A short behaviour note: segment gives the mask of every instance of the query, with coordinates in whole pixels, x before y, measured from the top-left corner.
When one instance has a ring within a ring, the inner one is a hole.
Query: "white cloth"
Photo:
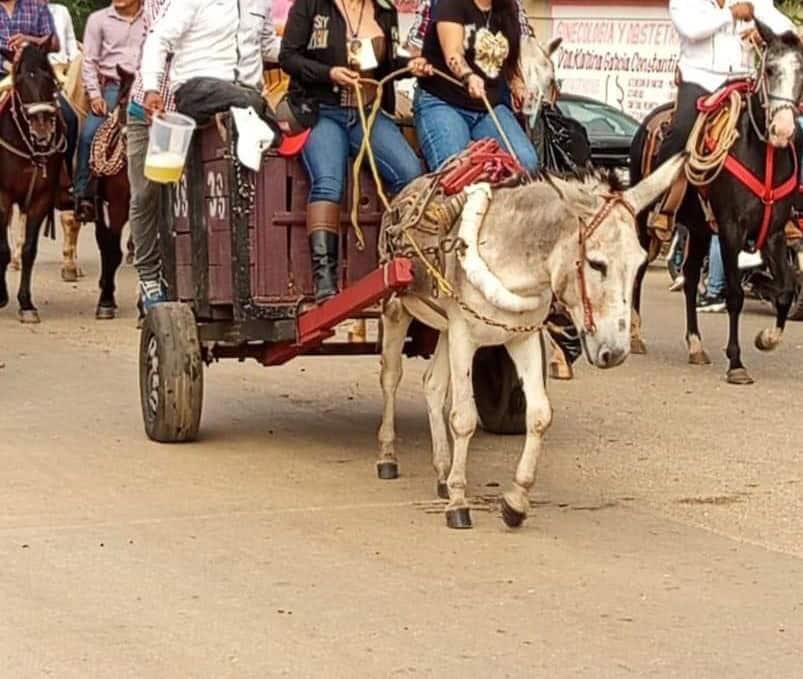
[[[280,41],[275,31],[271,14],[272,0],[182,0],[170,3],[154,23],[144,45],[140,70],[145,91],[157,91],[163,75],[168,54],[173,54],[170,69],[170,82],[173,89],[195,77],[210,77],[262,89],[263,60],[274,61],[278,58]]]
[[[679,66],[684,81],[697,84],[711,92],[717,90],[729,80],[749,76],[754,73],[754,56],[752,48],[743,43],[741,35],[755,27],[754,22],[735,22],[729,8],[739,0],[726,0],[722,9],[716,0],[670,0],[670,17],[680,37],[681,51]],[[755,17],[778,34],[795,30],[793,23],[782,13],[776,9],[772,0],[752,0]]]
[[[78,44],[76,38],[72,19],[69,10],[65,6],[58,4],[48,3],[48,8],[52,16],[55,29],[59,42],[59,51],[49,54],[50,61],[54,64],[68,64],[72,62],[79,53]]]
[[[255,172],[259,172],[263,151],[269,148],[275,136],[273,132],[263,119],[262,120],[252,107],[244,108],[232,107],[230,111],[238,134],[237,155],[241,163]]]

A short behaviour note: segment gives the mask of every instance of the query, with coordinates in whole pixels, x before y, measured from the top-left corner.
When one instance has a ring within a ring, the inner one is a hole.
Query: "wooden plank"
[[[229,231],[221,231],[209,231],[208,236],[208,248],[209,266],[219,266],[227,268],[231,268],[231,236]]]
[[[183,301],[192,301],[193,295],[192,269],[191,265],[177,265],[175,269],[176,271],[176,277],[177,299]]]
[[[189,233],[178,233],[175,237],[175,254],[176,264],[180,266],[192,266],[192,250],[191,237]]]
[[[223,158],[226,152],[226,145],[223,140],[215,123],[213,122],[196,132],[196,138],[200,135],[201,157],[202,161],[208,161]]]
[[[193,285],[194,290],[193,297],[197,313],[203,316],[209,315],[209,264],[206,210],[203,181],[203,164],[201,158],[202,154],[200,145],[195,144],[190,148],[189,163],[185,173],[187,180],[190,226]]]
[[[252,260],[255,265],[255,296],[263,298],[282,299],[288,297],[289,277],[289,237],[286,227],[274,225],[273,216],[277,212],[286,210],[288,166],[292,162],[279,157],[266,157],[257,187],[255,218],[255,242],[252,246]]]
[[[229,183],[229,160],[222,159],[211,161],[204,161],[204,194],[206,197],[219,198],[226,197],[230,194]]]

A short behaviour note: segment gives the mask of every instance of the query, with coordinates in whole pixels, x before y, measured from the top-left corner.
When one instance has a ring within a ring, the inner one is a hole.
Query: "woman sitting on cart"
[[[521,165],[531,173],[538,168],[538,159],[536,151],[508,105],[510,91],[515,101],[524,97],[524,86],[519,67],[522,28],[516,0],[437,0],[424,40],[422,54],[435,68],[452,74],[463,86],[436,76],[420,79],[414,102],[414,111],[417,136],[429,168],[434,171],[446,160],[467,147],[472,140],[491,138],[498,141],[502,149],[509,150],[483,100],[483,94],[491,106]]]
[[[337,277],[341,202],[343,198],[350,157],[358,151],[363,135],[355,91],[361,77],[377,79],[408,64],[407,60],[398,57],[398,17],[393,3],[387,0],[296,0],[289,13],[279,58],[280,65],[291,77],[287,101],[280,105],[279,117],[294,120],[290,130],[313,128],[300,154],[311,183],[307,212],[307,220],[316,303],[337,293]],[[422,172],[421,163],[394,122],[392,116],[395,110],[393,87],[384,88],[382,113],[378,116],[371,135],[372,148],[379,170],[391,193],[397,193]],[[430,73],[424,58],[409,60],[414,76]],[[376,89],[362,85],[363,103],[367,106],[376,96]]]

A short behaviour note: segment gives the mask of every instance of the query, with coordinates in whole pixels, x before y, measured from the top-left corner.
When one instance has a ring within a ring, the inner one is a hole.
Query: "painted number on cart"
[[[176,219],[187,218],[188,216],[188,202],[186,177],[183,175],[175,190],[174,203],[174,215]]]
[[[207,175],[207,185],[210,197],[208,205],[209,217],[213,219],[224,220],[226,216],[226,200],[224,194],[224,187],[223,176],[221,172],[215,172],[210,170]]]

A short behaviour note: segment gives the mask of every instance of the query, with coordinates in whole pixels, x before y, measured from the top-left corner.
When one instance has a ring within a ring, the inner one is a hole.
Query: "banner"
[[[674,79],[679,52],[678,37],[669,19],[665,3],[660,6],[648,6],[605,4],[563,4],[558,0],[552,3],[552,37],[563,37],[562,47],[554,57],[558,79],[564,92],[587,96],[605,102],[641,120],[654,108],[673,99],[675,91]]]

